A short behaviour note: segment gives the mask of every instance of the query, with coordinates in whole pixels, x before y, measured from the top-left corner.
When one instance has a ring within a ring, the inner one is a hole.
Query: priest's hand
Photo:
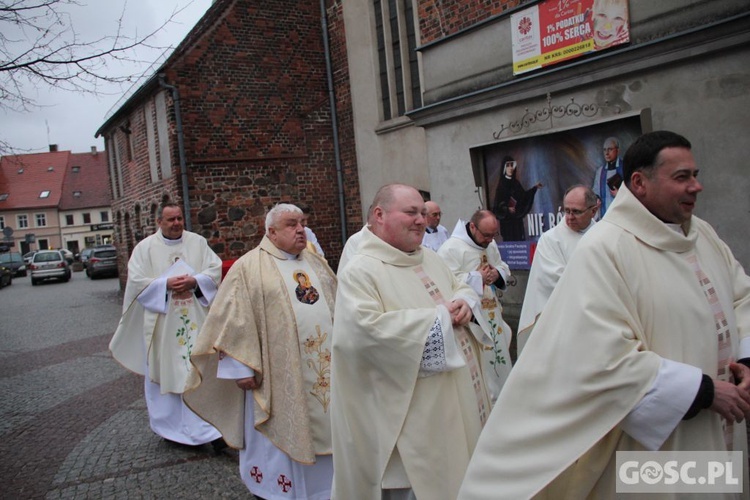
[[[729,366],[738,387],[750,393],[750,367],[747,366],[741,363],[730,363]]]
[[[499,272],[491,266],[487,265],[479,269],[479,271],[482,277],[484,285],[489,285],[495,282],[499,277]]]
[[[249,377],[236,380],[236,384],[240,389],[245,390],[253,390],[257,389],[260,385],[260,379],[256,376],[252,376],[254,377]]]
[[[464,326],[472,319],[472,313],[471,309],[466,301],[462,299],[456,299],[448,304],[448,310],[451,316],[453,326]]]
[[[714,380],[714,399],[710,409],[718,413],[729,422],[741,422],[745,419],[750,419],[750,393],[746,390],[729,382]]]
[[[197,280],[193,277],[188,275],[183,275],[181,276],[174,276],[167,279],[167,289],[179,293],[190,291],[196,288],[197,284]]]

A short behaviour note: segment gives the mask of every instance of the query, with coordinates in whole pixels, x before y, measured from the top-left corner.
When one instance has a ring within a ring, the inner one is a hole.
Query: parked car
[[[0,265],[0,289],[6,286],[10,286],[12,283],[12,279],[13,275],[12,271],[8,268]]]
[[[74,261],[74,255],[70,250],[64,249],[59,249],[59,250],[63,255],[68,264],[72,264]]]
[[[21,254],[17,252],[0,253],[0,265],[9,268],[12,272],[14,277],[23,277],[27,276],[27,270],[25,262]]]
[[[99,246],[94,248],[85,263],[86,274],[89,278],[94,279],[101,276],[118,276],[117,255],[116,248],[110,245],[108,246]]]
[[[35,251],[30,251],[23,255],[23,257],[24,261],[27,266],[30,264],[34,254],[37,252]]]
[[[71,277],[71,271],[70,266],[59,250],[40,250],[34,254],[29,269],[31,276],[31,281],[32,285],[36,285],[46,279],[59,279],[65,282],[69,281]]]
[[[85,264],[88,259],[93,251],[95,249],[91,247],[87,247],[82,250],[78,255],[78,259],[80,262]]]

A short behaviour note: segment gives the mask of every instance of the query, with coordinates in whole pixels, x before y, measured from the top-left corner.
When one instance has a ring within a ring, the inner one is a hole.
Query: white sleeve
[[[472,288],[477,295],[481,297],[485,291],[483,290],[484,284],[483,279],[481,273],[478,271],[471,271],[467,273],[465,280],[467,284]]]
[[[192,276],[195,278],[203,296],[197,299],[200,304],[205,307],[208,307],[217,293],[218,287],[211,277],[204,274],[199,273]]]
[[[453,370],[465,366],[465,362],[454,333],[449,311],[444,305],[438,305],[436,318],[431,328],[425,344],[418,376],[425,377]]]
[[[694,366],[662,358],[657,376],[651,388],[631,412],[620,422],[620,428],[650,451],[657,451],[683,418],[691,406],[700,387],[702,379],[702,371]]]
[[[162,314],[166,314],[168,310],[167,277],[159,277],[154,280],[138,295],[137,300],[144,308],[152,312]]]
[[[226,355],[220,357],[217,370],[217,379],[231,379],[236,380],[255,376],[254,370],[231,357]]]

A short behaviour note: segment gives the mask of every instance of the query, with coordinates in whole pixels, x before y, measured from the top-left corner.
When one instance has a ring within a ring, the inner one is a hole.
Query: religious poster
[[[629,16],[627,0],[547,0],[511,15],[511,33],[513,57],[513,74],[517,75],[629,42]]]
[[[503,260],[513,269],[529,269],[536,244],[541,234],[562,221],[564,216],[562,204],[565,191],[571,186],[579,184],[591,186],[604,203],[612,200],[622,180],[622,156],[635,139],[644,132],[640,113],[627,117],[601,122],[587,126],[520,138],[506,140],[472,148],[471,155],[479,165],[473,166],[481,172],[478,182],[482,184],[487,209],[493,211],[500,221],[500,233],[498,244]]]

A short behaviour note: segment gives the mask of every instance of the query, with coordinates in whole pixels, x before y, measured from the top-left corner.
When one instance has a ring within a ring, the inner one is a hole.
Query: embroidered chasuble
[[[160,230],[138,243],[128,263],[128,277],[123,305],[123,315],[110,344],[113,357],[125,367],[145,377],[144,386],[150,426],[153,431],[166,439],[188,445],[199,445],[221,437],[218,431],[187,408],[182,398],[191,364],[189,358],[192,349],[202,329],[209,305],[216,293],[221,276],[221,261],[202,236],[184,230],[180,239],[172,240],[164,239]],[[167,290],[167,278],[180,275],[189,275],[195,278],[202,294],[199,298],[193,290],[179,294]]]
[[[299,342],[301,374],[309,415],[309,420],[316,454],[331,454],[330,397],[330,372],[332,317],[325,297],[321,296],[324,292],[312,267],[303,259],[301,260],[276,260],[275,262],[286,286],[296,323]]]
[[[333,499],[380,499],[383,488],[411,488],[417,498],[455,498],[481,426],[482,403],[486,409],[488,397],[480,364],[473,364],[464,357],[457,368],[448,368],[448,352],[454,344],[461,359],[463,347],[477,360],[481,351],[480,342],[490,346],[489,327],[482,317],[479,298],[467,285],[460,283],[433,251],[420,249],[410,254],[396,250],[364,227],[358,252],[339,273],[339,285],[334,323],[332,363],[332,411],[334,475]],[[453,328],[447,310],[441,305],[457,298],[465,299],[486,331],[478,328],[479,338],[463,327]]]
[[[166,313],[158,316],[155,328],[157,334],[153,336],[151,347],[148,352],[148,364],[152,380],[160,384],[161,392],[183,393],[188,373],[191,367],[189,357],[193,346],[198,334],[198,327],[203,324],[207,313],[206,309],[200,305],[192,292],[187,292],[182,294],[170,293]],[[162,275],[167,278],[184,274],[195,274],[194,270],[182,261],[178,259],[170,269]]]
[[[197,234],[184,231],[181,239],[176,241],[165,240],[159,231],[141,242],[134,250],[128,265],[128,277],[123,308],[124,313],[110,346],[114,357],[127,368],[143,375],[148,364],[149,379],[160,385],[161,394],[170,393],[181,394],[184,390],[188,373],[191,367],[189,357],[208,310],[208,304],[215,294],[221,275],[221,260],[210,250],[205,239]],[[170,277],[186,274],[195,277],[204,296],[200,299],[196,298],[194,292],[178,294],[166,290],[166,280]]]
[[[459,219],[452,235],[440,249],[438,254],[459,279],[470,285],[481,298],[481,311],[491,328],[492,345],[482,350],[482,359],[484,366],[485,380],[493,402],[496,400],[512,368],[509,348],[512,338],[512,330],[504,320],[502,314],[502,306],[497,296],[497,290],[494,284],[488,285],[484,283],[478,270],[488,265],[497,268],[504,280],[510,276],[509,267],[502,260],[497,247],[494,243],[486,248],[479,246],[470,239],[466,232],[465,224]],[[477,324],[472,324],[469,328],[478,328]]]
[[[330,414],[330,382],[328,361],[336,283],[335,275],[321,257],[303,250],[298,259],[290,259],[265,236],[259,246],[247,253],[234,264],[224,280],[205,323],[204,331],[193,349],[191,360],[194,365],[189,378],[185,401],[195,412],[218,428],[229,445],[240,450],[245,447],[244,424],[245,392],[237,387],[234,380],[216,378],[219,354],[230,357],[256,373],[262,380],[260,387],[252,392],[255,429],[262,434],[278,449],[300,464],[316,463],[316,454],[330,453],[330,425],[326,423]]]
[[[623,184],[607,214],[582,238],[513,370],[482,433],[458,497],[462,499],[576,498],[615,499],[616,452],[650,450],[677,451],[726,450],[723,421],[717,413],[706,408],[689,420],[682,420],[699,387],[701,372],[718,381],[720,364],[729,358],[738,359],[740,340],[750,335],[750,279],[708,223],[694,216],[677,233],[650,213]],[[631,415],[637,409],[639,422],[671,422],[669,426],[660,425],[656,437],[639,441],[633,436],[653,431],[654,427],[641,423],[642,429],[629,428]],[[734,450],[748,451],[745,424],[733,426],[731,439]],[[713,290],[714,298],[709,300],[688,256],[695,255]],[[721,342],[717,340],[717,311],[710,303],[717,300],[725,322]],[[651,408],[638,405],[656,389],[664,393]],[[665,362],[681,368],[676,379],[670,381]],[[744,491],[748,491],[747,462],[743,460]],[[678,498],[676,494],[661,494],[652,498]],[[694,381],[683,374],[696,372]],[[716,498],[735,498],[730,493]]]

